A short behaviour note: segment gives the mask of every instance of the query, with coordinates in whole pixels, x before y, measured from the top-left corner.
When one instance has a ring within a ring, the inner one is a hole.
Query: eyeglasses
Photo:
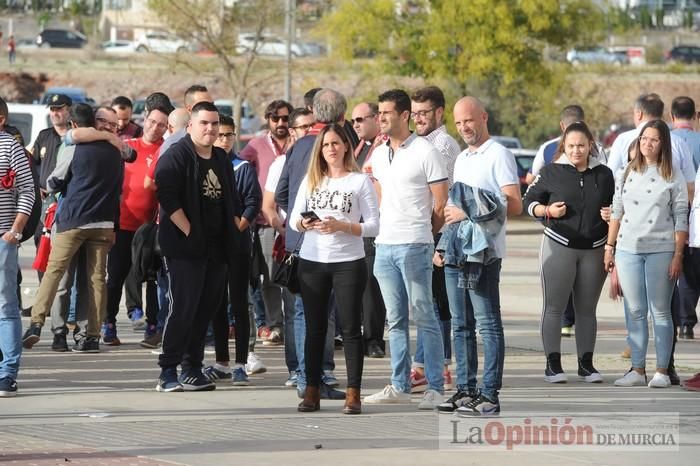
[[[218,136],[219,139],[227,139],[232,138],[237,134],[234,132],[228,132],[224,133],[219,133]]]
[[[291,129],[297,130],[307,131],[315,125],[313,124],[304,124],[302,125],[291,127]]]
[[[416,119],[417,117],[424,118],[430,113],[434,111],[435,111],[436,107],[431,109],[423,110],[415,112],[411,112],[410,116],[411,116],[412,119]]]
[[[360,124],[364,122],[365,120],[376,117],[374,116],[376,115],[370,115],[362,117],[357,117],[350,120],[354,123]]]
[[[96,117],[96,121],[101,123],[107,127],[110,128],[114,129],[118,127],[118,125],[116,122],[112,122],[104,118],[100,117]]]
[[[286,123],[289,120],[289,116],[287,115],[277,116],[279,115],[271,115],[270,118],[275,124],[281,120]]]

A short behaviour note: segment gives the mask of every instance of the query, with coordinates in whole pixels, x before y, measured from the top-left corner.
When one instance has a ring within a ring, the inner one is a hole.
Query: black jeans
[[[115,237],[115,242],[109,252],[107,262],[107,304],[106,323],[115,324],[121,299],[123,286],[131,268],[132,262],[131,246],[135,232],[122,230],[117,230]]]
[[[183,372],[191,370],[201,370],[204,353],[204,342],[208,326],[214,313],[218,310],[224,300],[228,273],[223,253],[211,253],[200,260],[190,260],[167,258],[163,261],[169,284],[167,292],[169,298],[168,311],[163,331],[162,346],[162,353],[159,357],[160,368],[171,368],[181,364]]]
[[[384,331],[386,316],[386,310],[379,285],[373,273],[375,255],[374,238],[365,238],[365,258],[367,273],[367,281],[362,300],[363,321],[363,335],[366,347],[371,343],[377,343],[384,351],[385,347],[384,336]]]
[[[237,255],[234,264],[229,268],[228,287],[228,299],[224,299],[212,321],[215,342],[216,362],[230,362],[228,339],[229,323],[227,308],[230,302],[235,323],[235,363],[246,365],[248,355],[250,325],[249,312],[248,293],[250,258],[249,254]]]
[[[327,264],[300,259],[298,272],[300,282],[306,328],[306,336],[304,348],[307,385],[318,387],[321,381],[322,363],[328,323],[329,303],[331,291],[335,292],[338,312],[336,318],[340,318],[342,330],[347,372],[348,388],[360,388],[362,375],[364,355],[361,328],[362,297],[367,281],[367,274],[365,258],[353,261]]]

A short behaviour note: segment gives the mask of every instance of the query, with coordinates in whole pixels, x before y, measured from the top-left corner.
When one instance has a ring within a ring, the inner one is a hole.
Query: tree
[[[175,58],[177,62],[200,74],[211,74],[222,78],[234,97],[234,121],[240,129],[241,107],[250,89],[264,81],[270,77],[253,80],[252,76],[257,76],[258,51],[262,43],[263,32],[271,26],[277,24],[283,17],[283,9],[282,2],[277,0],[241,0],[234,2],[223,0],[148,0],[149,7],[174,33],[183,38],[199,44],[216,56],[215,66],[211,68],[211,61],[207,62],[200,60],[188,53],[178,53]],[[245,31],[255,38],[251,46],[243,48],[238,43],[239,33]]]
[[[334,10],[322,20],[321,27],[333,45],[333,51],[350,58],[361,47],[385,59],[390,69],[436,81],[443,81],[462,94],[478,92],[496,112],[503,130],[522,135],[535,126],[533,118],[541,118],[542,113],[556,115],[554,108],[566,82],[560,77],[561,70],[545,61],[543,53],[548,48],[562,49],[582,43],[594,43],[601,39],[604,26],[602,11],[592,0],[427,0],[406,2],[355,0],[338,0]]]

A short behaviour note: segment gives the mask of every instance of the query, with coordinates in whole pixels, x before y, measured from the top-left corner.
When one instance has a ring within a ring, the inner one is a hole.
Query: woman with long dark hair
[[[651,120],[645,124],[631,150],[637,154],[625,170],[618,173],[604,261],[606,270],[610,271],[616,266],[628,314],[626,321],[631,352],[632,367],[626,375],[614,382],[618,386],[646,385],[647,381],[645,370],[648,339],[647,313],[651,311],[653,319],[656,354],[656,373],[647,386],[654,388],[665,388],[671,385],[667,371],[672,348],[674,330],[671,314],[671,302],[674,284],[681,272],[684,246],[688,235],[688,197],[686,181],[678,168],[673,166],[670,130],[663,120]]]
[[[321,129],[314,145],[306,177],[302,181],[289,222],[290,227],[305,234],[300,251],[299,276],[306,326],[305,354],[307,386],[298,410],[304,412],[319,410],[323,350],[328,324],[329,301],[334,293],[342,329],[348,381],[344,414],[357,414],[361,412],[360,391],[364,355],[361,328],[362,298],[367,278],[362,236],[375,237],[379,228],[377,196],[369,176],[361,173],[356,165],[351,142],[343,127],[334,123]]]
[[[544,380],[551,383],[563,383],[568,380],[561,364],[561,315],[567,304],[569,296],[573,297],[577,330],[575,334],[578,358],[578,376],[587,383],[600,383],[603,379],[592,363],[597,331],[596,309],[606,276],[605,270],[601,263],[608,234],[608,224],[601,218],[600,210],[612,203],[614,191],[614,178],[610,169],[591,157],[591,151],[595,142],[589,129],[584,122],[574,122],[565,129],[558,148],[555,162],[544,167],[530,186],[524,197],[524,207],[531,216],[545,220],[545,227],[540,256],[540,268],[543,297],[543,311],[541,323],[541,333],[547,361]]]

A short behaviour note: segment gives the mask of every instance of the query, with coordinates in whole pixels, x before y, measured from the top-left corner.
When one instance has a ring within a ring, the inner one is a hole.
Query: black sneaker
[[[437,411],[441,413],[452,413],[460,407],[465,405],[477,398],[478,394],[473,392],[459,391],[459,390],[449,398],[442,403],[437,407]]]
[[[668,370],[668,375],[672,386],[679,386],[680,384],[680,379],[675,369],[675,367],[669,365]]]
[[[99,339],[95,337],[82,337],[73,347],[71,352],[88,353],[100,353],[99,343]]]
[[[550,383],[567,383],[567,377],[562,368],[561,363],[561,357],[560,353],[555,352],[549,354],[547,358],[547,363],[545,371],[545,375],[544,380]]]
[[[0,378],[0,397],[12,397],[16,396],[17,392],[17,385],[15,380],[9,377]]]
[[[578,374],[581,379],[587,383],[602,383],[603,379],[599,372],[595,368],[592,363],[593,353],[589,352],[583,355],[578,361]]]
[[[67,343],[66,334],[62,333],[57,333],[59,334],[54,334],[53,340],[51,348],[53,351],[60,352],[68,352],[68,347]]]
[[[202,373],[201,369],[196,370],[191,370],[180,375],[179,382],[184,390],[185,391],[209,391],[217,389],[215,383],[211,381]]]
[[[24,349],[31,349],[40,339],[42,325],[35,323],[29,325],[29,327],[24,334],[22,338],[23,344]]]
[[[173,367],[174,368],[166,368],[162,369],[161,373],[157,382],[156,390],[160,392],[182,392],[184,391],[183,387],[178,380],[177,368]]]
[[[455,410],[455,415],[462,417],[489,416],[496,416],[500,414],[500,404],[498,400],[494,401],[480,394],[479,396]]]

